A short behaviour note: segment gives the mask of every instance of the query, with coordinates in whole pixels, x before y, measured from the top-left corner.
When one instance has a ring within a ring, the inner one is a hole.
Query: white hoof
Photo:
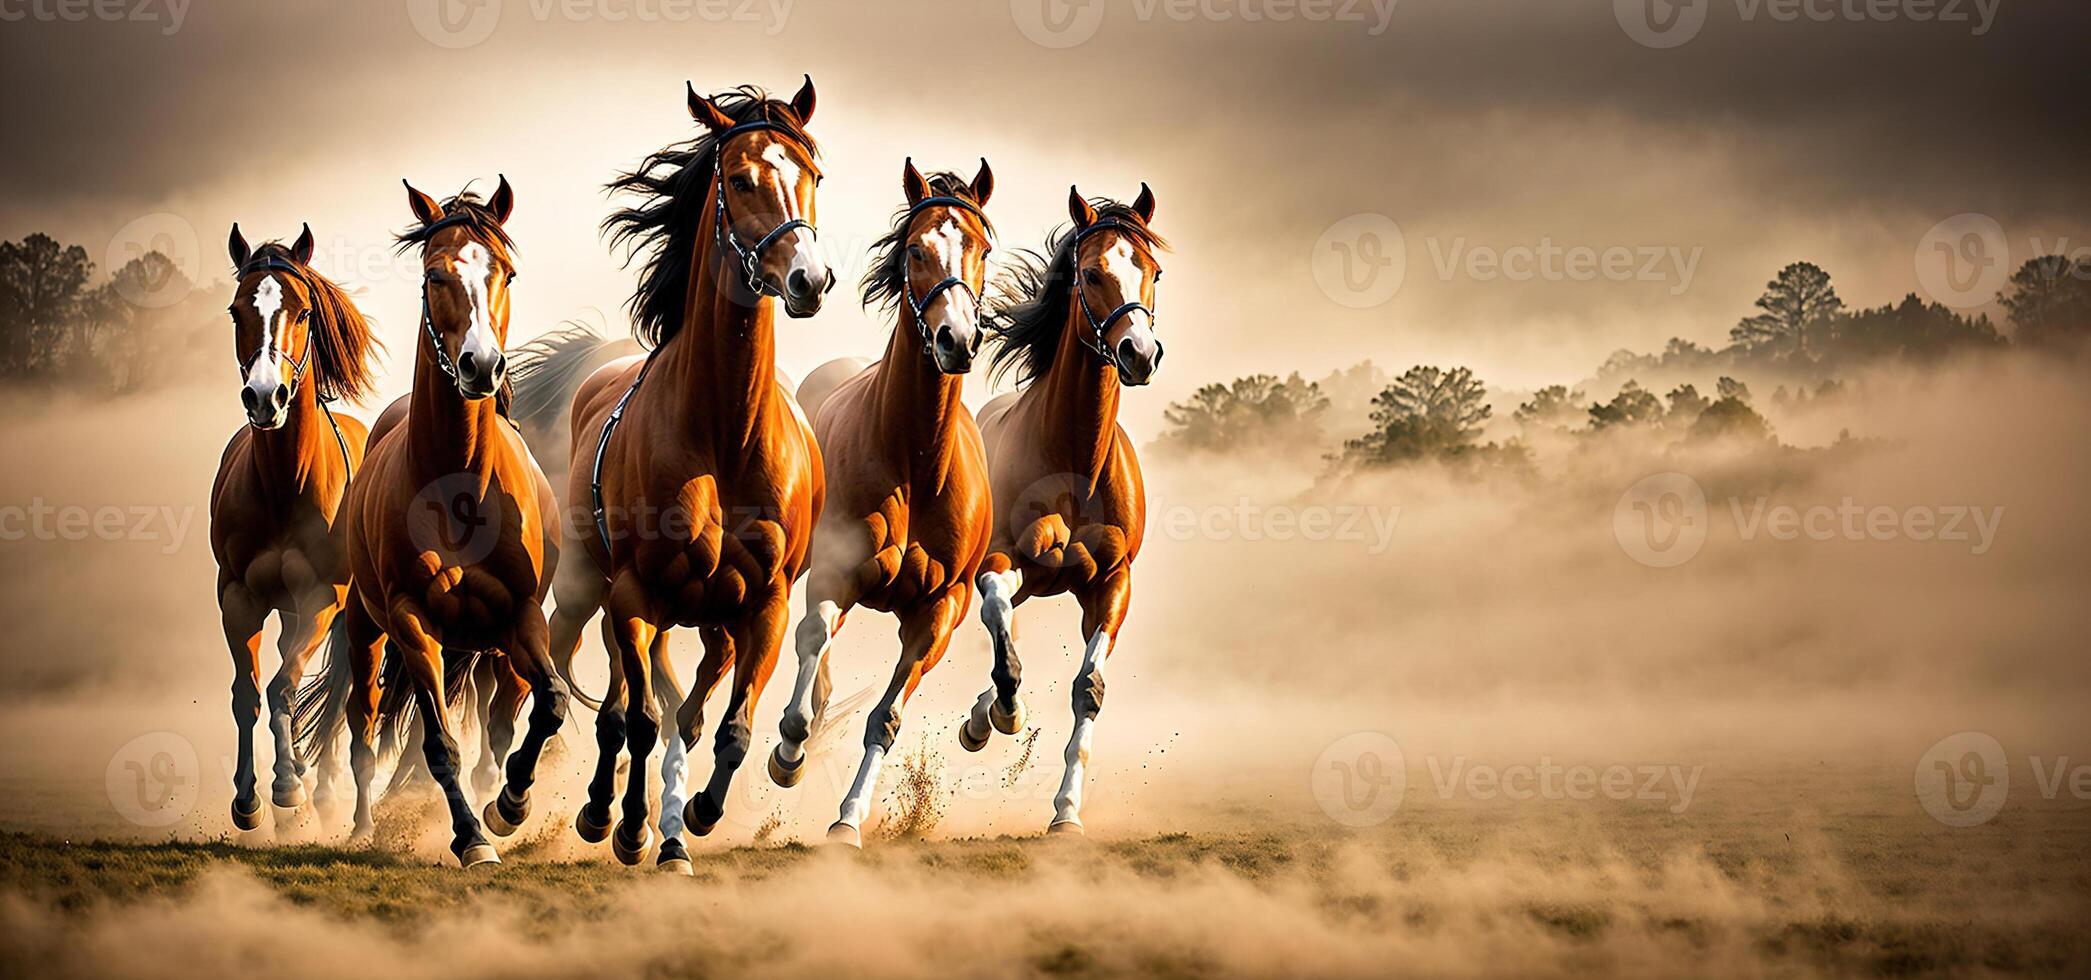
[[[802,754],[797,763],[786,763],[781,754],[782,745],[773,748],[768,760],[768,772],[775,784],[784,788],[796,787],[804,779],[807,757]]]
[[[621,823],[611,835],[613,852],[619,862],[627,866],[635,866],[641,861],[653,843],[653,831],[650,825],[643,826],[643,836],[635,848],[629,848],[624,828]]]
[[[1069,817],[1053,820],[1048,829],[1048,834],[1058,836],[1083,836],[1087,833],[1080,820],[1073,817]]]
[[[500,860],[492,844],[481,842],[467,847],[458,857],[462,868],[469,869],[489,865],[498,865]]]
[[[302,781],[294,780],[286,787],[280,785],[272,788],[272,803],[280,809],[294,810],[304,805],[308,799],[307,789]]]
[[[973,723],[971,719],[961,724],[959,731],[959,738],[962,748],[968,752],[979,752],[985,747],[988,741],[988,736],[984,733],[977,736],[973,733]]]
[[[658,873],[670,875],[693,876],[694,872],[692,862],[686,858],[673,858],[658,863],[656,869]]]
[[[260,826],[262,809],[258,797],[251,811],[242,811],[237,800],[233,802],[231,813],[234,824],[240,831],[254,831]]]
[[[862,846],[861,834],[858,827],[841,822],[837,822],[830,827],[827,833],[827,843],[845,846],[855,849],[861,850]]]
[[[1015,699],[1014,710],[1006,714],[1001,711],[998,703],[991,703],[989,709],[989,719],[995,729],[1003,734],[1012,735],[1018,734],[1023,728],[1027,713],[1026,704],[1020,696]]]
[[[500,837],[509,837],[518,830],[522,821],[528,818],[528,807],[525,803],[522,817],[513,822],[509,821],[502,812],[501,796],[497,795],[495,799],[489,802],[483,809],[483,822],[488,830]]]

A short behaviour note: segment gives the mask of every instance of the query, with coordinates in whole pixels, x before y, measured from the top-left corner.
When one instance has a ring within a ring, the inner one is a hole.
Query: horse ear
[[[413,214],[424,226],[431,225],[439,221],[442,215],[441,207],[434,198],[412,187],[404,178],[401,182],[406,189],[409,207]]]
[[[903,176],[903,189],[909,206],[913,207],[929,196],[929,188],[925,179],[913,164],[911,156],[905,161]]]
[[[228,242],[228,253],[235,268],[243,267],[251,255],[251,249],[241,232],[236,221],[231,227]]]
[[[792,98],[791,104],[802,126],[810,122],[816,106],[816,97],[814,85],[809,76],[805,74],[802,86]]]
[[[1077,231],[1084,229],[1097,220],[1097,212],[1079,192],[1075,185],[1070,186],[1069,213]]]
[[[292,247],[292,257],[300,264],[309,264],[314,251],[314,239],[308,223],[302,226],[301,234]]]
[[[693,85],[686,82],[688,104],[690,113],[695,120],[716,134],[734,126],[732,118],[720,110],[710,101],[696,92]]]
[[[987,161],[983,157],[976,175],[971,182],[972,191],[977,203],[984,206],[991,196],[994,188],[994,177]]]
[[[489,205],[499,222],[505,225],[512,212],[514,204],[514,195],[511,187],[505,176],[501,175],[499,181],[499,185],[492,197]]]
[[[1140,192],[1133,205],[1133,209],[1139,216],[1143,223],[1151,223],[1154,214],[1156,205],[1154,194],[1143,180]]]

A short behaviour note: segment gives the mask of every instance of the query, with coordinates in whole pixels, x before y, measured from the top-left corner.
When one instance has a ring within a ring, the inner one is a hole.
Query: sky
[[[693,134],[682,94],[756,83],[787,95],[810,73],[821,97],[811,128],[824,147],[819,229],[836,263],[853,281],[900,200],[901,160],[968,173],[985,156],[999,177],[991,210],[1005,249],[1035,246],[1064,217],[1067,187],[1129,200],[1145,180],[1158,197],[1157,229],[1174,243],[1158,305],[1170,365],[1125,411],[1135,429],[1201,383],[1254,372],[1317,374],[1369,358],[1385,367],[1463,363],[1492,385],[1513,390],[1585,377],[1615,348],[1656,349],[1673,335],[1717,346],[1781,265],[1804,258],[1830,269],[1847,303],[1878,306],[1914,292],[1987,313],[2008,270],[2039,252],[2091,253],[2082,96],[2091,7],[2074,2],[1782,0],[1555,2],[1412,0],[1014,0],[959,4],[793,0],[416,0],[397,3],[0,0],[0,71],[9,148],[0,155],[0,238],[44,231],[85,246],[106,273],[110,258],[160,246],[205,282],[230,275],[223,240],[235,220],[253,241],[315,229],[320,268],[360,293],[395,351],[408,351],[418,280],[390,251],[390,236],[410,223],[400,179],[439,196],[508,176],[519,200],[511,228],[522,249],[512,343],[576,317],[621,332],[634,275],[600,237],[605,182],[652,150]],[[888,327],[839,293],[818,318],[779,322],[780,365],[798,376],[835,355],[876,356]],[[381,390],[402,391],[407,371],[394,364]]]

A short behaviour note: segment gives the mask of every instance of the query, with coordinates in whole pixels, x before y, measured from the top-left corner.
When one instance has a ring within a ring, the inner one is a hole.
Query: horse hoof
[[[693,867],[685,847],[679,838],[669,837],[664,840],[657,855],[656,871],[660,873],[687,876],[693,876]]]
[[[684,807],[684,820],[686,825],[694,835],[701,837],[709,836],[723,817],[723,808],[714,809],[707,796],[701,793],[689,801]]]
[[[1001,709],[999,703],[991,703],[989,709],[989,719],[996,730],[1007,735],[1017,735],[1023,728],[1026,716],[1026,705],[1019,696],[1014,703],[1014,709],[1006,714]]]
[[[272,802],[276,807],[288,810],[294,810],[304,805],[308,799],[307,789],[302,781],[293,780],[286,784],[280,782],[272,788]]]
[[[841,822],[837,822],[830,827],[827,833],[827,842],[834,845],[840,845],[860,850],[862,846],[861,834],[858,827]]]
[[[641,825],[642,835],[636,843],[629,841],[624,824],[620,823],[613,834],[611,841],[613,852],[619,862],[627,866],[634,866],[638,864],[652,844],[652,828],[647,825]]]
[[[1082,823],[1076,818],[1055,819],[1050,825],[1048,831],[1048,835],[1059,836],[1080,837],[1086,835],[1086,831]]]
[[[500,837],[506,837],[512,835],[528,817],[529,809],[527,799],[520,803],[513,814],[509,813],[507,805],[508,797],[505,789],[483,809],[483,821],[487,828]]]
[[[262,808],[258,798],[254,800],[251,809],[243,812],[239,799],[235,798],[230,809],[233,822],[240,831],[254,831],[260,826]]]
[[[968,752],[979,752],[985,747],[988,741],[988,737],[983,735],[976,738],[972,733],[972,724],[970,720],[961,724],[959,731],[959,738],[962,748]]]
[[[577,813],[574,824],[578,836],[588,843],[594,844],[602,842],[611,832],[612,824],[606,812],[599,822],[591,817],[590,807],[584,805]]]
[[[467,846],[457,855],[463,869],[470,869],[483,866],[500,864],[500,860],[492,844],[481,841]]]
[[[786,788],[794,787],[800,783],[804,776],[806,757],[802,754],[797,763],[786,763],[781,754],[781,746],[777,746],[770,754],[768,762],[769,775],[778,786]]]

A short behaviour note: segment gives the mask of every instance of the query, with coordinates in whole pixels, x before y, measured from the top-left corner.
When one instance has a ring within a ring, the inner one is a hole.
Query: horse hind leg
[[[611,833],[613,854],[625,865],[636,865],[650,846],[653,831],[648,818],[647,763],[660,733],[661,712],[651,691],[651,648],[659,629],[637,612],[641,605],[627,596],[613,595],[608,613],[618,658],[622,661],[626,688],[625,746],[629,759],[622,817]]]
[[[518,675],[511,656],[484,656],[476,662],[473,675],[474,705],[482,738],[481,752],[472,774],[473,789],[483,798],[492,794],[499,784],[502,764],[507,758],[516,734],[516,722],[522,703],[532,687]]]
[[[1064,755],[1065,772],[1054,801],[1055,815],[1048,829],[1052,833],[1082,833],[1084,828],[1079,813],[1082,804],[1084,783],[1093,745],[1094,731],[1105,693],[1104,663],[1113,649],[1129,596],[1129,581],[1121,576],[1107,584],[1096,597],[1083,596],[1084,618],[1083,627],[1087,635],[1082,660],[1074,680],[1071,703],[1075,723]]]
[[[385,635],[364,610],[360,601],[352,598],[345,612],[346,654],[350,659],[349,677],[351,688],[346,707],[350,762],[355,786],[354,818],[352,839],[367,840],[373,836],[374,828],[371,811],[373,801],[372,784],[377,766],[375,745],[381,696],[380,677]]]
[[[1027,712],[1019,691],[1023,669],[1016,650],[1014,630],[1014,601],[1022,583],[1022,572],[1007,567],[1007,560],[990,555],[990,563],[1006,567],[985,569],[978,575],[977,584],[981,598],[981,621],[988,631],[993,648],[991,667],[992,687],[980,694],[960,732],[961,745],[968,751],[978,751],[984,747],[993,730],[1012,735],[1022,730]]]
[[[462,760],[455,737],[446,687],[444,653],[419,616],[408,610],[394,614],[391,634],[397,651],[406,657],[407,672],[414,683],[420,718],[424,721],[423,747],[427,770],[442,791],[450,814],[453,836],[450,848],[463,868],[499,863],[498,855],[481,830],[479,820],[464,795],[460,782]]]
[[[279,641],[280,667],[266,688],[270,730],[273,738],[275,755],[272,801],[279,809],[296,810],[307,801],[307,790],[303,780],[305,766],[296,756],[294,710],[297,690],[310,659],[324,642],[338,609],[331,603],[313,612],[283,613],[283,628]]]
[[[692,797],[684,809],[684,820],[696,836],[708,836],[722,819],[733,779],[753,744],[753,712],[775,664],[789,625],[789,595],[780,592],[766,605],[730,629],[733,650],[734,670],[732,692],[714,742],[714,769],[704,792]]]
[[[804,749],[825,709],[829,685],[827,681],[827,658],[834,639],[843,624],[847,610],[833,599],[820,598],[809,602],[809,610],[796,629],[794,637],[798,664],[792,695],[780,722],[780,741],[768,759],[768,773],[778,786],[789,788],[798,785],[804,777]],[[809,597],[827,596],[826,590],[809,591]]]
[[[526,733],[513,754],[505,755],[505,783],[497,797],[486,805],[485,822],[498,835],[512,834],[529,815],[529,795],[544,746],[563,725],[569,704],[568,688],[556,674],[549,652],[549,635],[542,609],[533,604],[525,610],[502,660],[502,689],[493,706],[496,723],[505,723],[512,737],[516,713],[524,695],[532,695],[532,708]],[[506,750],[506,739],[500,739],[500,748]]]
[[[587,843],[600,843],[610,834],[612,827],[612,807],[615,798],[617,762],[626,740],[626,710],[630,697],[622,660],[617,654],[616,627],[610,618],[605,617],[602,624],[603,643],[609,654],[609,684],[597,710],[596,727],[597,763],[588,788],[588,799],[575,815],[576,833]]]

